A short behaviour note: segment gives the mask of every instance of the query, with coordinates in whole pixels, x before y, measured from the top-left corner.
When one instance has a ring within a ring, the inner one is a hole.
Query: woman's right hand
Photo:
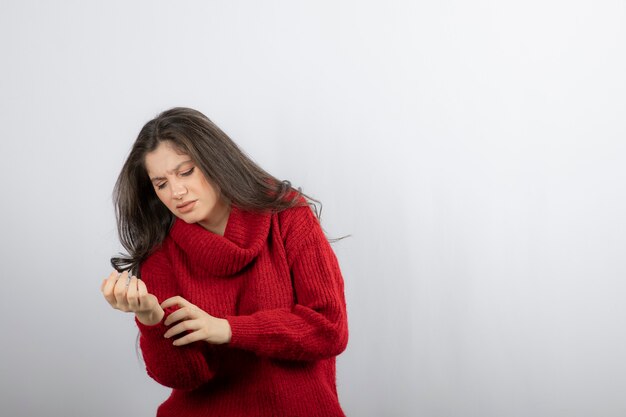
[[[161,307],[156,297],[152,294],[148,293],[145,283],[133,275],[129,280],[129,272],[126,271],[121,274],[114,270],[107,279],[104,280],[101,286],[101,291],[107,301],[113,308],[126,312],[134,312],[138,320],[145,325],[154,325],[160,322],[164,315],[164,311]]]

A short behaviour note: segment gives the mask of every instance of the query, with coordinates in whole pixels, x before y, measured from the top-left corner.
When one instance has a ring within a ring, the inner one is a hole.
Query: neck
[[[207,230],[218,235],[223,236],[228,222],[229,216],[231,210],[231,206],[220,199],[213,210],[213,214],[212,218],[200,221],[197,223]]]

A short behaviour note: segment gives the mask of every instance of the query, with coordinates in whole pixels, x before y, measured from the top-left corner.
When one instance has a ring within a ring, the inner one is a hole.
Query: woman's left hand
[[[227,320],[214,317],[210,315],[201,309],[180,296],[176,296],[168,299],[161,303],[162,308],[177,306],[180,308],[169,315],[163,323],[167,326],[177,323],[164,334],[165,338],[170,338],[186,331],[190,333],[172,342],[174,345],[179,346],[186,345],[198,341],[204,341],[213,344],[224,344],[230,342],[232,335],[230,325]]]

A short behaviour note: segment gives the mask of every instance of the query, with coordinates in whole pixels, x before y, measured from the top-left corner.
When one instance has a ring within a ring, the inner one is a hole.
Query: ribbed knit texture
[[[295,207],[276,214],[251,213],[232,207],[224,237],[214,234],[197,225],[177,220],[162,246],[142,264],[141,275],[148,288],[161,301],[178,294],[213,316],[228,319],[232,330],[232,341],[226,345],[211,345],[203,341],[184,346],[172,346],[172,340],[162,337],[167,328],[162,322],[154,326],[146,326],[136,321],[140,331],[140,345],[149,375],[161,384],[173,388],[172,394],[158,409],[157,417],[227,417],[234,416],[317,417],[344,416],[338,401],[335,379],[335,357],[345,349],[348,336],[343,281],[336,258],[315,217],[309,207]]]

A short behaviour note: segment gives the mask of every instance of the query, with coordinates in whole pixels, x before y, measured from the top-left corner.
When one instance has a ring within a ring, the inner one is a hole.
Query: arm
[[[171,308],[165,308],[164,319],[153,325],[145,325],[136,317],[136,322],[140,332],[140,345],[147,372],[155,380],[161,384],[175,389],[193,389],[211,380],[215,373],[216,366],[213,348],[205,344],[193,344],[185,346],[174,346],[171,339],[167,339],[163,336],[168,329],[164,322],[175,309]],[[161,300],[176,293],[177,289],[172,278],[173,274],[166,256],[160,249],[144,262],[141,268],[141,274],[150,290]]]
[[[344,350],[347,344],[348,334],[343,281],[337,260],[319,224],[308,207],[296,208],[290,216],[297,216],[290,220],[293,227],[286,227],[285,246],[291,270],[296,302],[293,308],[258,311],[250,315],[226,317],[231,327],[232,335],[230,346],[252,351],[262,356],[291,360],[315,360],[336,356]]]
[[[163,335],[169,329],[162,321],[153,326],[147,326],[135,319],[140,332],[139,342],[148,375],[162,385],[177,389],[193,389],[207,382],[213,378],[216,364],[212,362],[213,356],[209,345],[194,344],[183,346],[174,346],[171,339],[166,339]],[[168,308],[165,317],[169,316]]]

